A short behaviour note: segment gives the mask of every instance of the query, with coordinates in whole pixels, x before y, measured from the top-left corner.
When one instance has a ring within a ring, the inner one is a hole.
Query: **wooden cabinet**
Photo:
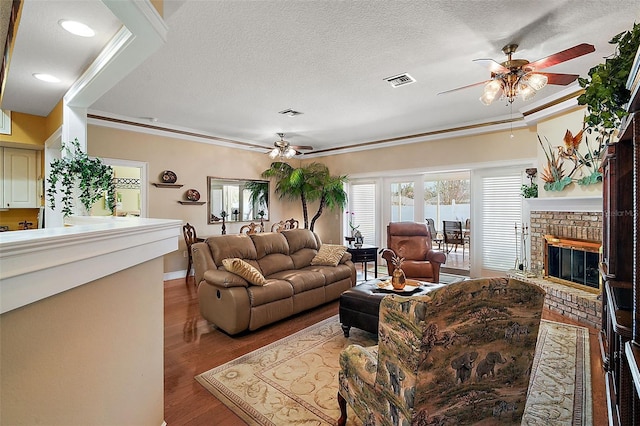
[[[633,143],[628,139],[609,145],[603,163],[603,235],[601,273],[604,282],[602,303],[603,309],[600,341],[605,373],[610,425],[633,425],[631,375],[624,357],[625,344],[632,339],[632,311],[633,305],[631,252],[633,254],[633,191],[629,190],[633,187]]]
[[[633,249],[633,238],[630,238],[630,233],[633,228],[633,170],[633,143],[629,140],[622,140],[617,143],[609,145],[603,163],[603,218],[602,271],[605,279],[620,281],[631,282],[632,276],[632,263],[629,255]]]
[[[632,408],[633,404],[633,388],[629,366],[624,355],[625,344],[632,339],[632,286],[630,282],[624,282],[608,280],[603,287],[603,323],[601,344],[603,344],[603,363],[605,370],[605,378],[610,425],[634,425]]]
[[[603,163],[603,248],[601,270],[605,283],[603,297],[603,321],[601,339],[606,378],[610,425],[640,425],[640,282],[640,247],[637,242],[640,231],[640,214],[638,210],[640,203],[640,99],[639,83],[629,87],[632,93],[628,114],[621,127],[618,142],[607,147],[607,154]],[[636,57],[629,82],[640,83],[640,59]]]
[[[2,185],[0,198],[2,208],[35,208],[39,207],[37,195],[37,172],[36,151],[24,149],[6,148],[1,148],[2,156]]]

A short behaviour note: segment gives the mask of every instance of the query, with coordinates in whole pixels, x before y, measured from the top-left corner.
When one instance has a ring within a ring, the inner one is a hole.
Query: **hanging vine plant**
[[[73,214],[74,200],[74,191],[76,186],[80,192],[78,198],[88,212],[92,205],[105,194],[108,210],[113,211],[115,207],[115,185],[113,181],[113,171],[111,167],[105,164],[98,158],[89,158],[87,154],[80,149],[79,140],[75,139],[74,141],[62,144],[62,150],[67,152],[67,157],[53,160],[50,165],[51,169],[48,179],[47,197],[49,205],[52,209],[56,209],[56,194],[61,194],[62,213],[65,217]]]
[[[584,120],[587,132],[596,134],[596,141],[598,145],[605,145],[611,142],[614,132],[619,128],[621,121],[627,114],[625,106],[630,98],[630,92],[626,87],[631,68],[640,44],[640,24],[634,24],[633,29],[621,33],[612,38],[608,43],[616,45],[616,51],[602,63],[591,68],[587,78],[579,78],[578,82],[586,91],[578,97],[578,105],[587,105],[587,114]]]

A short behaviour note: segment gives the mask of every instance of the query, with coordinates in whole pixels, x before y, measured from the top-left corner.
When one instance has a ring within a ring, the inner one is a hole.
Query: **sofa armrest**
[[[199,243],[194,243],[191,247],[194,269],[195,267],[195,280],[196,288],[203,280],[203,275],[205,271],[212,269],[217,269],[216,265],[211,254],[209,247],[206,242],[197,242]]]
[[[204,272],[203,277],[206,283],[216,286],[221,287],[227,288],[234,287],[248,287],[248,282],[244,279],[237,275],[224,270],[211,269]]]
[[[429,250],[426,255],[426,260],[427,260],[433,263],[438,263],[440,264],[445,263],[446,259],[446,255],[442,252],[433,250]]]
[[[351,253],[347,252],[345,252],[339,262],[339,264],[344,264],[348,261],[352,259],[352,257]]]

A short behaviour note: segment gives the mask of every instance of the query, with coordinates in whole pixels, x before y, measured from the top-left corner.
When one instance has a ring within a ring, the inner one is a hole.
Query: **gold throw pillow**
[[[346,251],[346,247],[342,245],[327,244],[323,244],[316,255],[311,261],[311,265],[333,266],[337,266]]]
[[[251,284],[261,286],[262,286],[268,283],[262,273],[250,264],[239,258],[229,258],[221,260],[226,270],[243,278]]]

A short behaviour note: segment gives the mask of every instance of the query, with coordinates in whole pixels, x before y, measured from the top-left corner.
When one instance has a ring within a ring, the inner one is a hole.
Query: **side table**
[[[355,263],[362,263],[364,271],[364,280],[367,281],[367,262],[372,261],[374,262],[374,275],[376,279],[378,275],[377,270],[378,264],[377,259],[378,251],[378,247],[364,244],[360,247],[350,246],[347,247],[347,251],[352,255],[352,261]]]

